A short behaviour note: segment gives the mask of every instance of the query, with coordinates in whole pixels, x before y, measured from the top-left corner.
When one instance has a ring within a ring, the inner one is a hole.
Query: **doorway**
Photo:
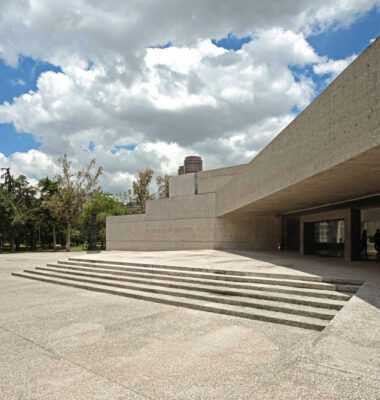
[[[304,224],[304,254],[314,254],[322,256],[339,257],[345,257],[345,224],[344,220],[329,220],[327,221],[309,222]]]
[[[375,208],[371,208],[361,209],[361,232],[366,229],[368,238],[367,241],[367,251],[368,255],[367,259],[372,260],[370,259],[376,260],[380,258],[375,248],[375,238],[376,230],[380,228],[380,207]],[[361,254],[362,258],[366,258],[364,254]]]
[[[286,250],[300,251],[300,221],[299,217],[283,217],[282,222],[282,242]]]

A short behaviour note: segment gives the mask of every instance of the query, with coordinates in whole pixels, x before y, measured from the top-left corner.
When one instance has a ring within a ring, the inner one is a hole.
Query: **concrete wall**
[[[215,194],[211,194],[182,196],[159,200],[148,201],[146,205],[146,214],[137,215],[108,217],[106,225],[107,245],[107,250],[161,250],[213,248],[215,216]]]
[[[246,166],[246,164],[239,165],[230,167],[216,169],[207,171],[203,171],[198,174],[198,193],[213,193],[222,187],[234,177],[243,171]]]
[[[198,194],[214,193],[223,186],[246,167],[246,164],[222,168],[207,171],[197,172],[198,180]],[[195,175],[192,173],[182,175],[169,177],[169,197],[180,197],[193,195],[195,192]]]
[[[279,241],[280,231],[279,218],[273,217],[257,217],[250,219],[216,218],[215,207],[215,193],[202,194],[150,201],[146,205],[146,214],[107,217],[107,250],[145,250],[204,249],[208,248],[221,249],[275,249]]]
[[[177,219],[180,218],[194,218],[215,217],[215,193],[209,193],[211,194],[195,195],[193,194],[188,196],[176,197],[165,199],[149,201],[146,204],[146,215],[149,220]]]
[[[215,218],[215,237],[214,248],[225,249],[239,249],[262,250],[275,250],[280,242],[281,236],[281,218],[274,216],[267,216],[263,217],[254,217],[251,219],[229,218]]]
[[[149,220],[144,216],[139,220],[125,216],[119,217],[111,217],[107,218],[107,250],[140,250],[144,251],[155,250],[198,249],[213,248],[214,226],[214,218],[198,218],[178,219],[156,220]]]
[[[194,195],[195,191],[194,180],[194,174],[193,173],[187,174],[177,176],[173,176],[169,177],[169,198],[175,197],[179,197],[188,196]]]
[[[137,215],[133,216],[119,216],[107,218],[107,250],[139,250],[143,251],[156,250],[199,249],[249,249],[274,250],[279,242],[280,230],[279,218],[273,217],[261,217],[250,220],[235,219],[201,216],[189,218],[158,219],[154,220],[145,215]]]
[[[146,204],[146,213],[141,215],[107,217],[107,250],[162,250],[219,248],[230,249],[274,248],[268,232],[268,227],[274,228],[273,221],[265,221],[266,228],[262,228],[262,220],[258,221],[243,219],[216,218],[215,204],[216,196],[215,192],[243,169],[245,165],[206,171],[198,173],[198,194],[194,195],[194,174],[189,174],[171,177],[169,181],[169,198],[165,199],[149,201]]]

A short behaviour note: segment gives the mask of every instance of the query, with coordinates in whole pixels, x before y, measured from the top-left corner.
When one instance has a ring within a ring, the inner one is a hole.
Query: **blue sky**
[[[0,58],[0,104],[5,102],[12,103],[14,98],[19,96],[32,90],[34,91],[37,89],[36,82],[41,73],[48,71],[61,72],[61,68],[42,61],[35,60],[29,57],[24,57],[20,56],[17,68],[13,68],[7,65]],[[36,142],[33,136],[27,133],[16,133],[13,124],[0,124],[0,130],[1,146],[0,151],[7,156],[15,152],[24,152],[30,149],[38,148],[40,144]]]
[[[238,19],[234,20],[234,13],[226,11],[231,4],[226,0],[216,21],[222,25],[211,29],[206,24],[215,15],[205,7],[196,18],[205,20],[197,26],[183,24],[179,15],[166,16],[167,30],[147,19],[146,24],[151,23],[150,39],[133,47],[134,42],[126,44],[114,38],[112,26],[119,33],[128,28],[117,11],[108,13],[105,20],[95,13],[89,21],[103,20],[82,32],[78,31],[87,24],[72,25],[63,33],[55,29],[59,17],[51,10],[40,10],[42,14],[33,16],[47,23],[34,26],[33,31],[26,33],[24,23],[17,26],[17,16],[0,20],[0,34],[9,34],[8,42],[0,43],[0,49],[7,47],[9,54],[4,53],[5,58],[14,62],[17,51],[11,55],[14,48],[33,56],[20,56],[17,67],[8,66],[0,55],[0,117],[7,121],[19,119],[26,132],[17,132],[11,123],[0,123],[0,162],[3,153],[21,172],[25,158],[11,156],[18,152],[24,154],[32,149],[39,149],[41,153],[30,155],[28,160],[35,163],[37,169],[29,174],[37,178],[39,158],[46,156],[44,174],[49,171],[62,150],[74,155],[77,149],[84,149],[85,154],[78,155],[78,166],[86,156],[94,155],[112,170],[119,164],[119,179],[129,182],[134,173],[150,164],[162,173],[173,173],[188,151],[207,156],[206,168],[247,162],[317,95],[331,82],[331,75],[319,75],[314,72],[313,62],[322,63],[328,60],[343,60],[355,54],[360,54],[380,32],[380,6],[355,19],[362,6],[359,0],[352,0],[350,4],[340,0],[333,6],[328,0],[320,2],[325,20],[330,29],[305,38],[318,57],[308,54],[304,47],[304,36],[297,37],[297,32],[303,32],[304,23],[315,24],[314,15],[309,15],[297,25],[298,14],[284,7],[283,13],[289,13],[287,18],[272,22],[273,9],[267,5],[267,17],[256,16],[255,2],[247,2],[247,11],[241,11]],[[270,33],[260,45],[260,32],[270,32],[274,28],[279,29],[280,35],[289,30],[295,35],[288,38],[289,52],[300,46],[306,61],[297,65],[289,64],[286,52],[272,44]],[[155,52],[151,62],[157,62],[144,70],[122,75],[124,65],[117,65],[121,58],[126,65],[138,66],[146,49]],[[113,87],[119,88],[126,97],[134,78],[147,83],[143,90],[133,89],[140,97],[139,101],[121,97],[118,104]],[[46,71],[65,72],[68,83],[56,76],[45,84],[39,100],[36,95],[38,78]],[[232,51],[242,50],[233,57],[215,62],[215,47],[200,44],[208,36],[214,45]],[[251,32],[260,47],[259,61],[244,51],[244,45],[252,40],[250,35],[235,36],[232,32]],[[40,108],[35,117],[23,105],[13,101],[28,92],[34,93],[33,99]],[[80,15],[86,16],[94,9],[78,0],[78,14],[71,16],[75,19]],[[246,93],[252,88],[262,90],[263,95],[251,103]],[[263,64],[271,72],[262,83],[255,81]],[[345,22],[346,18],[355,20],[349,27],[337,28],[331,21]],[[241,86],[235,84],[251,66],[254,71]],[[283,93],[290,93],[289,101],[271,89],[277,85],[285,88]],[[135,10],[144,22],[151,14],[142,7]],[[236,134],[233,152],[227,142],[218,140]],[[218,105],[219,115],[213,116],[208,109],[210,101]],[[122,34],[139,39],[136,28]],[[172,46],[178,42],[183,44],[183,49],[170,53]],[[64,68],[43,61],[37,57],[58,61]],[[298,85],[294,91],[292,79],[286,80],[289,69]],[[276,52],[273,59],[280,64],[271,70],[271,52]],[[95,69],[98,74],[95,81],[85,73]],[[102,90],[102,85],[112,82],[110,94]],[[265,103],[260,114],[256,115],[252,108]],[[59,97],[66,84],[70,86],[69,94]],[[13,104],[8,111],[1,107],[6,102]],[[243,96],[247,110],[242,107],[238,96]],[[141,24],[141,38],[145,37],[144,24]],[[224,78],[231,70],[233,75],[230,80]],[[380,0],[370,0],[369,4],[380,4]],[[83,121],[88,122],[89,129],[83,128]],[[7,26],[8,21],[16,21],[14,25]],[[149,46],[157,41],[161,46]],[[256,17],[259,27],[252,22]],[[214,119],[206,126],[209,117]],[[336,11],[337,16],[328,19]],[[272,114],[272,102],[276,106]],[[231,126],[237,128],[231,134]]]

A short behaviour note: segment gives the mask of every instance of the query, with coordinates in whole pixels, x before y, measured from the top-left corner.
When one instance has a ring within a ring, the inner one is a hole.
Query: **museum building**
[[[107,250],[143,250],[224,249],[274,250],[279,249],[298,251],[302,254],[313,254],[341,256],[348,260],[358,260],[361,256],[361,232],[365,229],[369,237],[368,250],[370,256],[376,255],[372,239],[376,229],[380,227],[380,39],[378,38],[349,66],[301,113],[250,162],[242,165],[169,177],[169,199],[147,201],[145,214],[107,217]]]

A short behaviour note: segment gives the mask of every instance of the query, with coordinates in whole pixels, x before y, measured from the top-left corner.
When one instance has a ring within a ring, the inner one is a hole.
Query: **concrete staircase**
[[[77,258],[70,258],[66,261],[62,261],[32,270],[25,270],[21,273],[13,273],[12,275],[46,282],[166,304],[262,321],[282,324],[320,331],[324,329],[331,320],[363,283],[359,281],[336,279],[329,279],[320,277],[263,273],[192,267],[145,264]]]

